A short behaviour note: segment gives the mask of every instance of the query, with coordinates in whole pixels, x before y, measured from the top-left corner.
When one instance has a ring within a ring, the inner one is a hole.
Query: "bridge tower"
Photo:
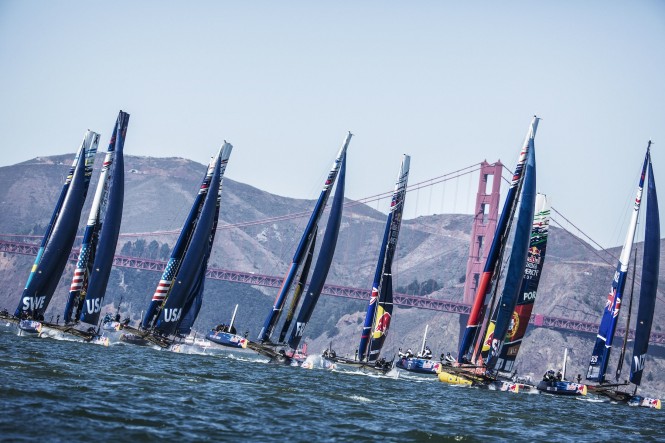
[[[503,165],[500,161],[490,164],[485,160],[480,164],[481,169],[475,207],[468,260],[466,269],[463,302],[469,305],[473,303],[480,276],[483,270],[493,235],[496,229],[500,194],[501,177]],[[468,315],[460,315],[460,337],[466,326]]]

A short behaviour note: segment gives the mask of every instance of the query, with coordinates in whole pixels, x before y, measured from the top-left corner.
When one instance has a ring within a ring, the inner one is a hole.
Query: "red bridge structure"
[[[463,315],[468,315],[471,307],[469,304],[437,299],[394,293],[394,304],[398,306],[418,308]],[[282,283],[283,277],[220,269],[209,268],[205,277],[212,279],[259,286],[279,288]],[[598,331],[599,324],[595,323],[547,316],[536,314],[531,317],[531,324],[535,327],[542,327],[554,329],[588,333],[594,333]],[[166,265],[166,261],[148,259],[117,255],[114,258],[114,266],[158,272],[162,272]],[[361,300],[369,300],[370,290],[336,285],[325,285],[322,294],[329,296],[340,297]],[[4,253],[36,256],[39,246],[35,244],[13,241],[0,240],[0,252]],[[665,345],[665,333],[651,332],[650,344]],[[79,252],[77,248],[70,253],[70,260],[76,262]],[[625,328],[618,328],[617,333],[622,336],[625,332]],[[629,338],[633,336],[634,331],[630,331]]]

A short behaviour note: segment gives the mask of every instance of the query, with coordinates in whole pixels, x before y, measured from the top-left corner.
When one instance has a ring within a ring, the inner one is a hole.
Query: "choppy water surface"
[[[121,439],[127,441],[299,441],[477,441],[489,439],[504,441],[649,441],[664,440],[665,412],[595,401],[540,395],[515,394],[450,386],[420,378],[395,378],[286,367],[217,355],[188,355],[124,345],[106,347],[70,341],[15,336],[15,327],[0,326],[0,376],[3,381],[0,393],[0,439],[4,441],[93,441]]]

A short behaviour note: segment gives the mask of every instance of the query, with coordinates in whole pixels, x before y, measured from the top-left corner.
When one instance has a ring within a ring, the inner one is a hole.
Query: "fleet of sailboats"
[[[436,375],[444,383],[497,387],[515,392],[526,387],[553,394],[584,395],[588,393],[637,406],[661,408],[661,400],[637,395],[646,363],[658,285],[660,248],[659,213],[649,140],[642,168],[628,230],[606,302],[586,376],[591,385],[566,380],[568,349],[564,352],[562,375],[549,371],[537,387],[516,382],[515,362],[530,320],[545,260],[549,229],[550,209],[546,196],[536,192],[535,136],[540,118],[534,116],[524,141],[483,270],[478,281],[475,298],[460,343],[456,360],[442,356],[439,362],[428,349],[426,327],[419,355],[401,354],[397,363],[381,355],[393,316],[393,267],[406,196],[411,157],[403,156],[392,197],[357,351],[353,357],[337,355],[331,346],[321,357],[333,367],[344,366],[386,373],[394,366],[409,371]],[[100,318],[121,226],[124,197],[124,147],[130,114],[120,111],[104,158],[63,315],[63,324],[46,322],[44,317],[72,250],[91,178],[100,135],[88,130],[66,178],[14,314],[20,335],[42,333],[45,328],[72,334],[89,341],[100,337]],[[331,167],[273,305],[255,341],[238,334],[234,325],[238,304],[228,325],[221,325],[209,332],[206,340],[226,347],[248,349],[279,363],[301,364],[307,356],[302,341],[332,264],[341,225],[344,203],[347,151],[352,135],[348,133]],[[169,260],[138,328],[123,324],[122,342],[166,348],[185,341],[201,309],[207,268],[216,235],[224,174],[233,146],[225,141],[216,156],[211,160]],[[637,284],[637,250],[633,254],[644,191],[646,195],[643,247],[639,279],[639,296],[629,380],[620,380],[632,319],[633,290]],[[632,279],[625,332],[614,381],[609,380],[607,372],[627,281]],[[334,187],[335,191],[321,243],[317,248],[320,224]]]

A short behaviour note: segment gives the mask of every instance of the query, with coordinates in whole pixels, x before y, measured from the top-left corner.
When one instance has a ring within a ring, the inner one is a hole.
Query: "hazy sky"
[[[402,153],[412,155],[410,183],[416,183],[484,160],[501,160],[512,169],[533,113],[543,117],[536,138],[538,189],[548,194],[554,206],[605,247],[622,243],[627,215],[648,138],[653,138],[656,178],[665,178],[665,1],[452,2],[434,1],[237,2],[211,1],[0,1],[0,166],[76,150],[87,127],[102,133],[104,150],[119,108],[131,114],[125,151],[127,155],[179,156],[206,163],[225,138],[235,145],[226,176],[279,195],[314,199],[347,130],[355,134],[348,153],[347,197],[358,199],[392,189]],[[467,179],[408,195],[406,215],[472,210],[476,184]]]

